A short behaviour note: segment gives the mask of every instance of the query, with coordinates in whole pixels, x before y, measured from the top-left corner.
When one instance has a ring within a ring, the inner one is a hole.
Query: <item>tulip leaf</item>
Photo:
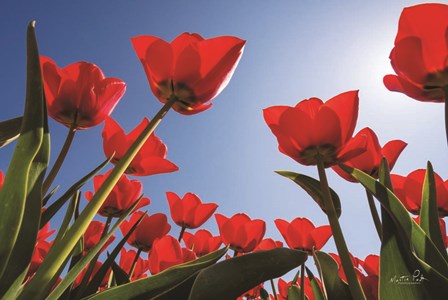
[[[94,275],[87,287],[83,295],[83,296],[87,296],[96,292],[108,270],[109,270],[120,251],[124,246],[126,242],[137,227],[141,222],[143,218],[146,214],[142,214],[135,224],[131,227],[127,234],[121,239],[114,249]],[[128,280],[129,282],[129,277]]]
[[[427,168],[425,178],[423,186],[421,207],[420,214],[420,226],[430,238],[443,256],[447,262],[448,258],[444,241],[444,237],[442,234],[439,222],[438,208],[437,201],[436,186],[433,169],[431,163],[427,162]]]
[[[325,213],[325,209],[322,198],[323,199],[320,182],[317,180],[309,176],[289,171],[274,171],[278,174],[287,178],[291,180],[304,189],[312,198],[319,206]],[[341,213],[341,205],[339,197],[335,191],[330,188],[331,196],[333,201],[337,216],[340,217]]]
[[[18,117],[12,119],[1,122],[0,123],[0,148],[4,146],[5,146],[19,137],[22,123],[23,117]]]
[[[142,279],[97,293],[86,299],[102,300],[117,299],[149,299],[164,293],[169,289],[172,288],[181,283],[197,272],[214,264],[227,252],[228,248],[223,248],[221,249],[209,254],[190,262],[175,266],[167,269],[162,272],[147,278]]]
[[[338,264],[331,256],[324,252],[320,251],[316,251],[314,255],[315,262],[319,271],[328,299],[335,300],[348,300],[352,298],[348,285],[339,277],[338,270]]]
[[[290,300],[301,300],[301,295],[300,297],[301,289],[296,285],[292,285],[287,288],[287,299]],[[304,297],[307,299],[308,299],[306,296]]]
[[[113,275],[117,284],[117,286],[125,284],[130,282],[130,280],[127,273],[114,261],[111,262],[111,267],[113,271]]]
[[[326,299],[320,285],[319,284],[313,273],[306,267],[305,266],[308,278],[310,281],[314,297],[315,300],[326,300]]]
[[[406,249],[406,242],[402,237],[402,235],[395,224],[393,219],[382,205],[381,205],[382,232],[383,232],[380,254],[380,262],[379,295],[385,299],[415,299],[424,299],[424,291],[418,286],[414,285],[404,288],[396,288],[395,285],[391,285],[391,279],[399,277],[399,274],[410,274],[413,269],[417,267],[415,262],[411,264],[414,260],[411,251]],[[381,162],[379,172],[379,180],[384,186],[393,191],[390,176],[388,161],[384,158]]]
[[[58,199],[45,210],[42,214],[42,218],[40,224],[41,229],[58,211],[59,211],[75,192],[78,190],[89,180],[103,168],[108,163],[109,163],[112,158],[112,156],[104,161],[92,171],[83,177],[74,184]]]
[[[196,278],[199,273],[199,271],[193,274],[183,281],[171,288],[170,288],[166,291],[156,296],[151,298],[151,300],[169,300],[176,299],[180,300],[183,299],[187,299]]]
[[[87,254],[82,257],[70,271],[66,274],[64,278],[45,300],[50,300],[52,299],[57,300],[64,292],[66,288],[70,286],[74,282],[77,277],[82,271],[96,256],[100,251],[114,232],[126,218],[135,208],[141,199],[140,197],[121,217],[117,220],[108,233],[103,236],[100,240]]]
[[[260,251],[232,258],[218,263],[200,272],[197,277],[190,293],[189,300],[208,299],[224,300],[235,299],[245,292],[267,280],[279,277],[291,270],[304,263],[307,258],[307,254],[301,251],[284,248],[276,248],[276,249],[265,251]]]
[[[396,238],[397,243],[394,252],[390,251],[390,257],[386,260],[382,259],[380,262],[380,270],[386,268],[402,268],[404,273],[389,274],[391,278],[380,274],[380,295],[394,296],[394,298],[403,299],[408,295],[409,285],[417,287],[413,289],[419,293],[415,294],[413,299],[436,299],[443,295],[448,293],[448,265],[444,257],[423,230],[409,215],[406,209],[396,196],[385,185],[359,170],[343,165],[340,166],[355,178],[379,200],[382,206],[391,218],[391,222],[395,227],[389,226]],[[417,282],[417,284],[403,284],[402,279],[403,278]],[[382,243],[387,245],[387,239]]]
[[[30,190],[34,193],[37,189],[39,174],[42,170],[37,166],[43,158],[46,145],[42,146],[42,142],[44,138],[44,122],[45,107],[43,95],[43,89],[37,44],[34,30],[35,22],[33,21],[28,25],[27,34],[27,76],[25,110],[23,120],[21,127],[21,133],[15,148],[14,153],[7,171],[2,189],[0,191],[0,258],[0,277],[1,279],[8,265],[12,253],[22,227],[21,226],[25,211],[29,212],[35,208],[26,208],[27,197]],[[34,221],[30,221],[30,231],[36,231],[33,235],[37,235],[37,229],[34,229]],[[28,230],[23,229],[22,236],[29,233]],[[29,264],[25,257],[24,264]],[[26,251],[33,251],[31,246],[31,250],[27,247]],[[40,210],[37,214],[38,219],[40,215]]]

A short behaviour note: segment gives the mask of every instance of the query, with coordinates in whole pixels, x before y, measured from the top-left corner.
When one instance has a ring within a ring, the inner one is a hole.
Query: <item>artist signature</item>
[[[428,279],[424,277],[420,270],[416,269],[412,275],[404,275],[398,276],[396,275],[392,277],[391,276],[390,283],[399,284],[404,284],[409,285],[416,284],[420,284],[425,281],[429,281]]]

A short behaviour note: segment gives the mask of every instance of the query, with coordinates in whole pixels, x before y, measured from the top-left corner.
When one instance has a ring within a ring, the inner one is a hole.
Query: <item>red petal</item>
[[[352,136],[356,125],[358,114],[359,99],[358,94],[358,90],[354,91],[350,91],[342,93],[328,100],[324,105],[325,106],[333,110],[339,117],[342,143],[346,143]]]
[[[382,150],[382,153],[387,160],[389,165],[390,171],[393,168],[399,156],[404,149],[407,145],[407,143],[403,141],[399,140],[392,140],[385,144]]]
[[[332,234],[331,227],[328,225],[324,225],[326,226],[321,226],[314,229],[311,233],[311,235],[314,241],[316,250],[320,250],[325,244],[331,236]]]

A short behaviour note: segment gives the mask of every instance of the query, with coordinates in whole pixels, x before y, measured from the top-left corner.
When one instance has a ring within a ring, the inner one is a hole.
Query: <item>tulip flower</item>
[[[343,281],[347,283],[347,279],[343,268],[342,268],[340,256],[334,253],[329,253],[330,256],[334,259],[338,266],[338,272],[339,276]],[[355,270],[357,277],[360,282],[363,276],[362,272],[359,267],[360,267],[360,260],[352,255],[350,253],[350,258]]]
[[[367,138],[366,151],[355,157],[344,162],[348,166],[356,168],[370,175],[375,178],[378,178],[378,173],[382,158],[385,157],[388,163],[390,169],[392,169],[396,162],[400,154],[407,145],[408,144],[400,140],[391,140],[382,147],[380,145],[377,137],[374,131],[369,128],[365,128],[358,132],[358,133],[355,137],[364,135]],[[331,168],[340,176],[349,181],[356,182],[356,180],[336,165]]]
[[[395,194],[409,212],[418,215],[420,212],[422,197],[423,184],[426,172],[424,169],[418,169],[408,174],[406,177],[394,174],[391,174],[391,179]],[[448,216],[448,180],[444,182],[442,178],[438,174],[434,172],[434,176],[436,188],[437,201],[439,214],[440,217]]]
[[[310,255],[313,250],[320,250],[325,244],[331,236],[332,233],[329,225],[315,227],[311,221],[306,218],[296,218],[290,223],[284,220],[280,219],[276,219],[275,223],[279,231],[282,235],[286,242],[289,248],[308,252]]]
[[[239,213],[229,218],[228,218],[220,214],[215,214],[216,222],[217,222],[222,240],[225,245],[230,245],[230,248],[237,252],[247,253],[254,250],[262,240],[266,230],[266,225],[264,221],[259,219],[251,220],[250,217],[243,213]]]
[[[358,136],[352,140],[352,135],[355,129],[358,113],[358,106],[359,102],[358,91],[350,91],[338,95],[325,102],[317,98],[312,98],[299,102],[295,107],[283,106],[275,106],[264,109],[263,113],[265,121],[277,139],[279,146],[279,151],[303,165],[317,165],[317,156],[321,159],[326,167],[348,160],[365,151],[366,140],[364,136]]]
[[[368,255],[364,261],[360,260],[360,264],[364,270],[368,275],[361,278],[361,284],[366,295],[367,299],[375,300],[379,299],[378,295],[379,277],[379,267],[380,259],[378,255]]]
[[[120,252],[120,257],[119,264],[120,268],[124,270],[131,277],[131,281],[147,277],[146,273],[149,269],[149,265],[148,261],[136,255],[137,255],[137,251],[133,250],[126,251],[123,247]],[[135,259],[138,259],[134,262],[134,261]],[[132,271],[132,275],[130,274]]]
[[[174,96],[176,100],[173,107],[179,113],[188,115],[198,113],[210,108],[212,104],[208,102],[217,96],[228,84],[236,68],[243,51],[245,41],[235,37],[225,36],[205,39],[198,34],[183,33],[170,43],[153,36],[140,36],[131,39],[134,48],[143,66],[149,82],[150,87],[154,95],[163,103]]]
[[[176,265],[180,264],[196,259],[196,256],[193,251],[181,247],[178,241],[172,236],[167,235],[155,241],[153,247],[150,252],[148,260],[150,272],[154,275],[161,272],[166,269]]]
[[[47,242],[47,238],[51,236],[56,230],[50,230],[50,223],[47,223],[43,228],[39,230],[36,241],[29,268],[28,267],[27,277],[32,276],[37,270],[40,265],[43,261],[50,249],[52,242]]]
[[[167,148],[160,138],[159,138],[153,133],[146,141],[140,150],[134,158],[125,172],[132,175],[139,176],[146,176],[155,174],[173,172],[178,170],[177,166],[168,160],[166,159],[167,153]],[[113,119],[109,117],[106,120],[102,134],[103,140],[103,146],[104,152],[107,157],[113,156],[112,163],[116,164],[125,154],[129,148],[149,123],[149,120],[146,118],[134,129],[128,134],[126,134],[117,122]]]
[[[200,229],[194,234],[188,233],[190,232],[185,232],[183,236],[183,240],[187,248],[192,250],[196,255],[198,257],[200,257],[219,249],[219,248],[222,243],[220,236],[214,236],[208,231],[204,229]]]
[[[170,209],[171,216],[174,222],[179,226],[183,228],[187,228],[192,229],[197,228],[204,224],[214,213],[218,206],[217,204],[213,203],[202,203],[199,197],[192,193],[186,193],[182,199],[176,194],[172,192],[167,192],[166,194],[168,201]]]
[[[155,240],[159,239],[168,234],[171,228],[171,227],[168,223],[166,215],[161,213],[157,213],[149,216],[146,213],[145,215],[140,223],[132,233],[127,241],[128,244],[140,250],[147,252],[151,249]],[[129,221],[124,220],[122,224],[120,225],[120,229],[123,235],[126,235],[132,227],[139,219],[144,212],[134,212]]]
[[[264,287],[264,283],[262,283],[258,285],[249,290],[244,293],[239,297],[235,300],[253,299],[260,299],[260,292],[263,287]]]
[[[384,83],[387,88],[392,91],[402,92],[410,97],[420,101],[437,102],[446,102],[448,83],[448,47],[446,31],[448,27],[448,5],[439,3],[426,3],[404,8],[399,20],[398,31],[395,41],[395,46],[391,52],[390,56],[391,64],[397,75],[386,75],[384,78]]]
[[[79,274],[75,280],[72,289],[73,289],[81,285],[83,278],[87,272],[88,266],[86,266]],[[100,284],[100,290],[105,288],[107,285],[109,280],[111,269],[109,269],[106,274],[102,280]],[[92,272],[88,281],[89,282],[92,280],[96,273],[100,268],[103,264],[99,261],[96,261]]]
[[[123,174],[115,186],[102,205],[98,212],[101,216],[110,217],[119,217],[128,209],[129,209],[142,194],[142,185],[140,181],[136,180],[129,180],[127,176]],[[94,190],[97,191],[112,171],[112,170],[103,175],[96,175],[93,180],[94,186]],[[142,198],[137,206],[134,210],[150,204],[150,200],[147,198]],[[94,194],[89,191],[85,193],[86,200],[90,201]]]
[[[278,293],[279,291],[278,299],[281,300],[286,300],[288,297],[288,288],[294,284],[295,285],[300,286],[300,280],[294,283],[292,281],[288,282],[287,282],[281,278],[279,278],[278,283]],[[313,290],[312,289],[310,278],[306,277],[304,279],[304,290],[305,294],[308,299],[309,300],[313,300],[315,299]],[[322,284],[318,278],[315,278],[320,286],[322,287]]]
[[[0,191],[2,187],[4,182],[4,178],[5,178],[3,173],[2,172],[1,170],[0,173]]]
[[[84,234],[84,254],[85,254],[98,244],[105,228],[105,224],[99,221],[92,221],[89,225],[87,229]],[[100,251],[100,253],[104,251],[115,239],[115,235],[112,235],[107,241]]]
[[[113,110],[125,92],[126,85],[122,80],[115,78],[106,78],[103,73],[96,65],[85,62],[79,62],[71,64],[63,68],[59,68],[54,61],[47,57],[40,57],[43,80],[48,112],[49,115],[57,121],[68,127],[73,127],[77,129],[86,129],[97,125],[103,122],[107,116],[111,114]]]
[[[275,241],[271,238],[265,238],[267,239],[263,239],[259,244],[254,250],[254,251],[265,250],[270,250],[283,247],[283,242],[279,241]]]

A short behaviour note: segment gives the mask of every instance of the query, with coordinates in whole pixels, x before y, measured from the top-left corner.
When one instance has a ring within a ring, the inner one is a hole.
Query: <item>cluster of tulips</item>
[[[287,244],[265,237],[266,222],[239,212],[230,217],[217,213],[218,203],[203,203],[195,193],[187,193],[182,197],[171,191],[166,193],[172,221],[179,227],[177,238],[172,235],[167,214],[145,212],[151,201],[142,195],[142,183],[134,178],[177,171],[179,167],[167,159],[167,147],[154,131],[169,109],[185,115],[200,113],[213,106],[210,102],[228,85],[242,55],[246,41],[228,35],[204,40],[199,34],[182,33],[170,43],[153,36],[138,36],[131,41],[147,76],[151,90],[164,107],[150,120],[145,118],[128,135],[110,115],[126,91],[126,85],[121,79],[106,77],[96,65],[82,61],[61,68],[50,58],[39,55],[32,21],[27,30],[27,90],[24,116],[0,123],[0,147],[18,139],[6,176],[0,170],[0,299],[309,299],[443,299],[448,293],[448,239],[443,218],[448,215],[448,183],[433,171],[431,164],[404,176],[389,174],[407,143],[395,139],[381,146],[374,130],[366,127],[354,135],[359,107],[358,91],[343,92],[325,102],[317,98],[306,99],[293,106],[272,106],[263,111],[265,122],[278,141],[279,151],[304,166],[317,166],[319,179],[288,171],[276,171],[304,189],[328,217],[329,225],[315,226],[308,218],[298,217],[291,221],[276,218],[275,225]],[[396,74],[384,76],[385,87],[421,101],[448,103],[448,4],[421,4],[404,9],[400,18],[398,32],[390,58]],[[381,252],[361,260],[349,253],[338,219],[341,214],[341,201],[327,181],[326,168],[331,168],[346,180],[359,183],[365,188],[367,201],[381,244]],[[57,187],[53,186],[77,131],[103,124],[102,136],[105,161],[55,199]],[[50,143],[47,115],[68,128],[68,134],[60,152],[48,173]],[[219,229],[218,237],[200,227],[214,216]],[[320,251],[333,235],[338,254]],[[50,221],[56,215],[64,215],[59,230],[52,229]],[[305,264],[308,258],[313,259],[319,274],[317,278]],[[296,276],[288,282],[280,277],[297,267]],[[94,190],[81,193],[82,186],[92,178]],[[114,166],[109,171],[99,174],[108,163]],[[119,228],[123,237],[118,240],[114,233]],[[80,211],[80,203],[85,197],[87,204]],[[379,201],[381,212],[377,211],[374,201]]]

